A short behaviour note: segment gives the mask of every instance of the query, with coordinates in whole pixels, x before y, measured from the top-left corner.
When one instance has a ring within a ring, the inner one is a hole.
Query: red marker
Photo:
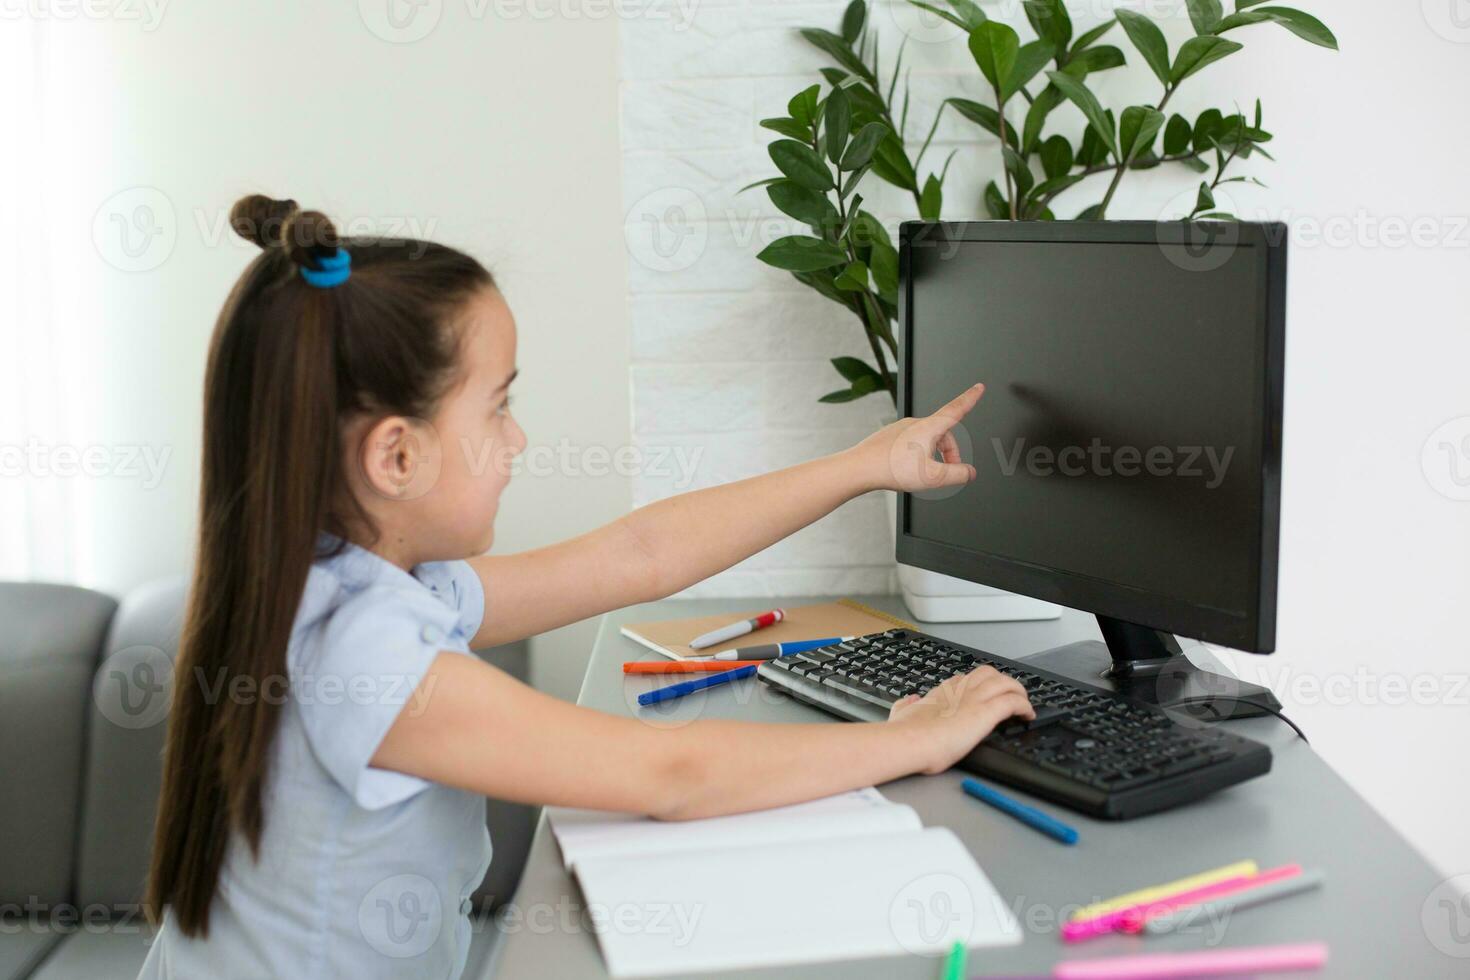
[[[774,624],[784,619],[784,610],[778,608],[747,620],[740,621],[704,634],[691,641],[689,645],[694,650],[706,648],[735,638]]]

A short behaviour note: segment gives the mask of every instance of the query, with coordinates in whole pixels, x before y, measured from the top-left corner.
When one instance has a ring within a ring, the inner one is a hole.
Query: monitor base
[[[1081,641],[1024,657],[1024,662],[1074,680],[1163,707],[1186,701],[1174,710],[1205,721],[1253,717],[1279,712],[1283,706],[1268,688],[1240,680],[1228,674],[1219,662],[1202,667],[1180,653],[1151,660],[1134,660],[1121,665],[1115,661],[1107,645],[1099,641]],[[1200,649],[1196,656],[1209,658],[1208,651]]]

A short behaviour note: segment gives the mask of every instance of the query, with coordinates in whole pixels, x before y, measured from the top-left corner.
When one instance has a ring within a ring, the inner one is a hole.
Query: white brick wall
[[[654,6],[621,25],[621,119],[624,205],[630,258],[628,299],[633,340],[630,381],[635,443],[650,453],[674,451],[698,461],[692,486],[713,485],[841,449],[869,433],[893,413],[890,402],[878,395],[844,405],[819,405],[817,397],[843,385],[828,360],[841,354],[872,356],[853,315],[754,258],[766,242],[796,230],[759,189],[735,196],[741,186],[777,173],[764,148],[776,135],[757,126],[760,118],[783,115],[791,94],[821,79],[816,70],[829,62],[795,33],[800,26],[836,30],[846,2],[773,2],[769,0],[686,0],[693,17],[671,3]],[[828,518],[690,591],[702,595],[860,594],[892,590],[892,543],[882,495],[856,499]],[[914,71],[908,138],[920,142],[941,97],[960,94],[981,99],[979,74],[953,27],[919,23],[914,7],[883,2],[873,9],[883,59],[890,66],[906,29],[910,36],[904,63]],[[995,156],[994,141],[950,111],[921,170],[955,148]],[[974,217],[989,164],[964,168],[955,160],[945,217]],[[861,187],[867,207],[891,225],[916,215],[911,197],[870,176]],[[674,471],[634,477],[635,506],[684,489]]]

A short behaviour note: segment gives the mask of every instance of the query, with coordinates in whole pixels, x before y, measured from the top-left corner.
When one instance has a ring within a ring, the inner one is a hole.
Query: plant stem
[[[1002,167],[1006,190],[1006,195],[1011,221],[1018,220],[1018,206],[1011,173],[1004,156],[1007,145],[1007,126],[1005,116],[1005,102],[1001,97],[1000,89],[996,87],[995,92],[997,104],[997,110],[999,137],[1002,156]]]
[[[1115,174],[1100,205],[1096,220],[1103,220],[1106,215],[1106,211],[1123,176],[1129,168],[1130,159],[1120,160]],[[1155,109],[1162,113],[1176,88],[1166,85],[1164,95]]]

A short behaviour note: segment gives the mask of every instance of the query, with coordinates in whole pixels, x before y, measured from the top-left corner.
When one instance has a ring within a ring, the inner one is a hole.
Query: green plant
[[[1257,179],[1226,173],[1233,164],[1257,154],[1270,158],[1259,99],[1251,116],[1210,107],[1191,120],[1164,111],[1182,83],[1243,46],[1223,35],[1254,24],[1273,23],[1316,45],[1336,49],[1336,38],[1317,18],[1294,8],[1262,5],[1267,0],[1238,0],[1228,16],[1218,0],[1186,0],[1194,34],[1173,55],[1157,23],[1128,9],[1076,37],[1064,0],[1023,0],[1022,6],[1035,38],[1023,44],[1015,28],[988,17],[972,0],[947,0],[947,8],[918,0],[908,2],[960,27],[994,104],[956,97],[943,100],[912,159],[905,140],[910,101],[907,83],[895,114],[904,51],[901,46],[886,86],[880,76],[877,33],[870,29],[865,0],[852,0],[837,32],[805,28],[800,34],[834,62],[820,71],[829,90],[816,83],[791,97],[786,116],[761,120],[761,125],[785,137],[769,144],[769,155],[782,175],[758,182],[781,212],[810,227],[812,234],[786,236],[765,247],[757,256],[852,311],[862,324],[874,362],[843,356],[831,361],[848,386],[821,397],[823,402],[844,402],[884,390],[896,404],[895,337],[898,255],[881,222],[861,206],[860,182],[870,173],[910,193],[919,219],[938,220],[944,203],[944,186],[954,154],[920,180],[921,168],[945,110],[951,108],[998,139],[1000,181],[990,180],[979,203],[990,219],[1057,220],[1052,205],[1058,196],[1097,175],[1109,176],[1101,200],[1077,213],[1076,220],[1103,220],[1125,174],[1175,163],[1211,176],[1202,180],[1190,218],[1230,220],[1233,216],[1216,208],[1215,191],[1223,184]],[[1128,58],[1118,46],[1099,43],[1117,25],[1163,87],[1155,104],[1126,106],[1117,114],[1103,106],[1086,82],[1090,74],[1124,67]],[[1049,116],[1066,101],[1076,105],[1088,124],[1076,145],[1062,134],[1046,134]]]

